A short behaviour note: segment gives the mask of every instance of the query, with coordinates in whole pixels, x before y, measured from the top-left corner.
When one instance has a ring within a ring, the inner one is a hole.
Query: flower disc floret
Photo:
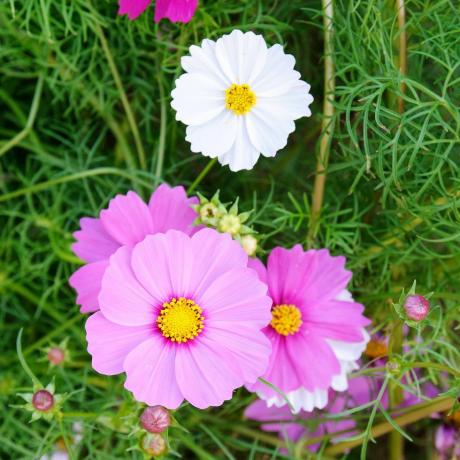
[[[254,92],[253,92],[248,84],[233,84],[225,91],[226,99],[226,108],[231,111],[238,115],[243,115],[249,112],[256,103],[257,98]]]
[[[178,299],[173,298],[168,302],[163,303],[163,306],[157,319],[157,323],[158,327],[164,336],[173,342],[184,343],[192,340],[200,334],[204,327],[204,317],[202,314],[202,310],[194,301],[180,296]]]
[[[292,335],[296,334],[299,330],[302,324],[302,318],[300,310],[294,305],[281,304],[273,307],[272,312],[272,319],[270,325],[275,331],[281,335],[285,336]]]

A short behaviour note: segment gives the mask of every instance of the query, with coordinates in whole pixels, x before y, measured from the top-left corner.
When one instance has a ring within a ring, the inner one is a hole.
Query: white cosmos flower
[[[287,144],[288,135],[295,130],[294,120],[311,114],[309,107],[314,98],[309,93],[310,85],[300,79],[300,73],[294,70],[295,60],[293,56],[284,53],[282,46],[277,44],[268,48],[263,37],[252,32],[243,33],[235,29],[231,34],[223,36],[216,41],[205,39],[200,46],[190,46],[190,55],[182,58],[181,63],[185,73],[176,82],[176,87],[172,93],[172,107],[177,111],[176,118],[187,125],[186,140],[190,142],[192,152],[201,153],[208,157],[217,158],[222,165],[228,165],[232,171],[253,168],[260,155],[272,157]]]

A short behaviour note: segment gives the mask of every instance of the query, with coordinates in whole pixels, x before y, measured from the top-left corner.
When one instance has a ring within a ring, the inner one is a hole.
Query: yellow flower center
[[[249,85],[245,84],[240,85],[236,84],[232,84],[225,92],[226,96],[226,109],[233,111],[237,115],[243,115],[249,112],[256,103],[256,96],[254,92],[250,89]]]
[[[270,324],[276,332],[284,336],[293,335],[298,332],[302,324],[301,313],[299,309],[294,305],[281,304],[273,307],[272,310],[272,319]]]
[[[204,319],[201,308],[192,300],[181,297],[177,299],[175,297],[168,302],[163,303],[163,307],[160,312],[157,318],[157,324],[164,337],[168,338],[173,342],[184,343],[195,338],[202,332],[204,325]]]

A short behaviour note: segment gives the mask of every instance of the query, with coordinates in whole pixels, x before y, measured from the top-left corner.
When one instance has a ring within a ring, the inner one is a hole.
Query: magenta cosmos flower
[[[373,380],[368,377],[358,377],[350,380],[348,391],[343,393],[335,393],[330,389],[329,402],[322,413],[318,411],[312,412],[300,411],[298,415],[293,415],[287,405],[280,407],[268,407],[265,401],[258,399],[249,405],[245,411],[245,417],[262,423],[261,427],[263,431],[277,432],[282,440],[286,441],[286,444],[295,443],[303,439],[310,439],[340,432],[345,432],[340,436],[335,436],[332,442],[338,442],[355,434],[353,428],[357,425],[351,416],[343,416],[327,419],[326,416],[333,416],[370,402],[378,396]],[[320,446],[319,442],[308,446],[309,450],[316,452]],[[319,418],[323,421],[318,422]]]
[[[261,329],[269,323],[271,300],[266,294],[268,288],[248,266],[247,255],[238,243],[227,234],[222,234],[212,229],[203,229],[191,236],[173,229],[163,234],[150,235],[133,247],[122,246],[111,258],[102,280],[102,287],[99,296],[100,311],[92,315],[86,322],[88,347],[94,369],[103,374],[111,375],[126,372],[125,388],[133,392],[135,398],[150,405],[161,405],[169,409],[176,409],[184,399],[199,408],[218,405],[231,398],[233,390],[249,382],[253,383],[267,368],[271,346]]]
[[[254,391],[271,406],[283,406],[288,398],[296,413],[301,410],[311,411],[315,407],[324,409],[328,400],[328,390],[331,386],[335,391],[343,391],[347,389],[347,372],[358,367],[356,363],[370,338],[364,328],[371,322],[362,315],[364,306],[355,302],[346,288],[353,274],[344,268],[345,257],[332,257],[326,249],[304,251],[299,244],[292,249],[274,248],[269,257],[266,269],[260,261],[253,259],[249,265],[257,270],[262,281],[268,284],[269,294],[272,299],[272,319],[270,325],[263,330],[272,343],[273,349],[268,370],[262,377],[283,392],[284,397],[260,381],[248,387],[249,391]]]
[[[192,19],[198,4],[198,0],[156,0],[155,5],[155,22],[159,22],[162,18],[166,18],[173,22],[178,22],[187,23]],[[130,20],[134,20],[147,9],[152,2],[151,0],[119,0],[119,15],[127,14]]]
[[[108,208],[101,211],[99,218],[81,218],[80,223],[81,229],[73,234],[77,241],[72,246],[73,252],[87,264],[78,269],[69,279],[69,283],[77,292],[77,303],[81,305],[81,313],[93,312],[99,310],[98,299],[102,277],[109,263],[109,257],[121,246],[125,245],[132,246],[144,239],[146,235],[164,232],[170,229],[180,230],[188,234],[193,234],[198,229],[192,225],[197,215],[190,205],[198,203],[197,197],[187,198],[184,188],[180,186],[172,188],[164,184],[158,187],[152,195],[148,205],[134,192],[130,191],[127,195],[118,195],[110,201]]]

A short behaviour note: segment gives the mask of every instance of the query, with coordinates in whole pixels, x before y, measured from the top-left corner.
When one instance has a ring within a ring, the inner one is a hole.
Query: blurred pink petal
[[[129,19],[132,20],[136,19],[137,17],[145,11],[151,2],[151,0],[119,0],[119,7],[118,14],[120,15],[127,14]]]
[[[155,22],[159,22],[162,18],[166,18],[173,22],[180,22],[185,23],[189,22],[192,18],[198,5],[198,0],[156,0],[155,9]]]

